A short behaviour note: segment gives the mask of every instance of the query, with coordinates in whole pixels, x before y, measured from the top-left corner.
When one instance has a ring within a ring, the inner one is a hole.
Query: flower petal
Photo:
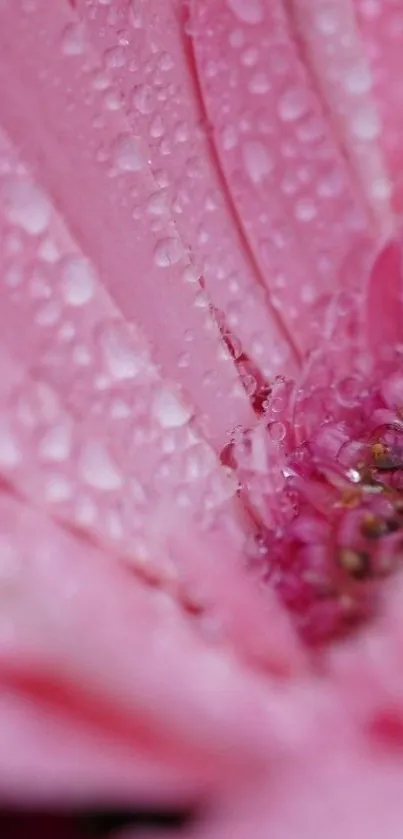
[[[374,74],[370,65],[370,51],[366,51],[354,12],[354,0],[292,0],[296,22],[318,85],[349,158],[352,167],[368,204],[372,209],[378,230],[382,234],[390,233],[395,223],[391,203],[392,187],[382,146],[382,123],[377,101],[374,97]]]
[[[246,12],[247,3],[219,1],[213,5],[206,2],[192,2],[191,7],[191,30],[200,83],[222,169],[245,233],[273,302],[286,324],[296,346],[303,352],[312,347],[323,328],[323,316],[332,292],[350,280],[344,264],[351,260],[359,266],[363,238],[370,235],[368,212],[360,196],[309,73],[301,58],[296,37],[295,24],[284,2],[253,3],[254,16]]]
[[[3,685],[2,709],[6,716],[0,719],[0,735],[5,746],[21,715],[30,739],[35,734],[18,697],[38,698],[38,712],[49,704],[54,736],[58,729],[57,714],[72,714],[87,732],[83,745],[83,771],[91,752],[96,756],[98,735],[111,740],[98,771],[93,777],[94,791],[101,788],[133,758],[133,769],[121,793],[126,797],[144,791],[147,779],[153,778],[157,786],[149,790],[150,797],[196,784],[217,783],[222,772],[223,783],[239,773],[255,772],[268,750],[285,747],[278,738],[278,723],[282,715],[281,702],[268,703],[265,684],[243,669],[221,647],[208,647],[199,640],[168,595],[140,584],[123,565],[112,564],[99,550],[65,531],[3,492],[0,497],[1,547],[0,677]],[[64,752],[65,775],[55,793],[61,794],[64,783],[69,794],[78,794],[69,770],[71,754]],[[26,772],[26,778],[35,765],[27,753],[25,767],[17,750],[14,756],[15,772]],[[11,724],[8,685],[16,699],[14,723],[8,736],[5,721]],[[50,756],[45,741],[41,776],[44,785]],[[1,790],[14,797],[11,775],[1,785]],[[44,732],[41,715],[37,720],[37,736]],[[171,772],[170,780],[163,768],[169,763]],[[183,767],[187,767],[188,782],[184,783]],[[56,766],[59,755],[55,744],[54,761]],[[48,728],[49,750],[53,741]],[[146,775],[140,778],[141,765]],[[36,785],[31,779],[31,794]],[[140,761],[136,768],[137,749]]]
[[[33,6],[22,2],[2,5],[0,12],[0,47],[0,108],[3,127],[31,167],[39,183],[61,212],[79,245],[98,271],[106,288],[127,319],[135,321],[143,330],[152,347],[153,357],[165,373],[185,387],[198,411],[203,415],[210,435],[221,448],[233,426],[252,422],[252,412],[246,396],[241,389],[232,359],[222,349],[220,336],[208,310],[201,306],[198,285],[188,281],[191,271],[187,254],[168,212],[153,224],[146,208],[159,188],[148,165],[148,150],[141,138],[135,137],[123,113],[112,108],[110,101],[99,87],[99,76],[103,68],[87,41],[70,6],[63,0],[56,0],[50,8],[46,0],[41,0]],[[180,365],[185,346],[189,363]],[[226,404],[225,413],[221,408],[223,398]]]
[[[256,277],[256,271],[232,206],[231,197],[225,194],[225,185],[217,169],[215,158],[194,73],[186,29],[185,13],[171,2],[133,3],[117,0],[110,7],[100,4],[90,5],[83,0],[78,0],[75,7],[85,24],[88,35],[107,68],[106,74],[118,91],[132,131],[143,138],[148,147],[151,168],[157,181],[163,181],[163,188],[155,194],[150,211],[156,216],[165,207],[171,208],[177,228],[200,271],[205,289],[214,308],[224,317],[226,326],[241,345],[243,350],[268,379],[278,373],[292,373],[293,363],[287,341],[277,317]]]
[[[389,176],[393,189],[393,202],[396,211],[400,214],[403,206],[403,176],[402,153],[403,111],[402,105],[400,79],[401,60],[403,41],[403,13],[401,5],[393,0],[374,0],[370,2],[363,0],[352,0],[359,28],[371,67],[374,93],[381,120],[382,128],[380,140],[388,167]]]

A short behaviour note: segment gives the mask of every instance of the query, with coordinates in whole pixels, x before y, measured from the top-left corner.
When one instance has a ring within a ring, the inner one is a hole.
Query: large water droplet
[[[227,0],[227,4],[230,9],[238,19],[245,23],[252,24],[257,24],[262,22],[264,17],[264,8],[262,0]]]
[[[10,178],[2,186],[0,194],[0,202],[9,221],[17,225],[30,235],[40,235],[45,231],[49,223],[51,211],[51,204],[41,189],[26,179]]]
[[[89,485],[97,489],[104,491],[111,491],[119,489],[123,483],[123,476],[114,463],[109,453],[103,443],[94,440],[86,443],[81,451],[80,464],[80,474],[84,481]]]
[[[76,306],[80,306],[86,304],[93,296],[96,284],[96,274],[90,262],[79,256],[73,256],[66,259],[62,265],[61,276],[61,286],[63,295],[65,300],[69,305]]]
[[[114,165],[121,171],[127,171],[136,172],[141,170],[144,166],[146,161],[141,147],[141,143],[139,139],[128,134],[120,136],[115,143],[112,152],[112,157]]]
[[[251,140],[244,143],[242,151],[245,169],[251,181],[255,184],[261,183],[271,172],[273,168],[273,162],[266,148],[261,141]]]

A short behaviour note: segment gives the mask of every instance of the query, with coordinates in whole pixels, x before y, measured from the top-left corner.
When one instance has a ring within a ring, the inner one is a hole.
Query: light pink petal
[[[249,250],[217,166],[193,69],[185,6],[177,8],[174,2],[132,4],[119,0],[108,7],[102,4],[91,6],[83,0],[75,5],[85,23],[88,36],[104,60],[106,97],[112,97],[112,86],[118,90],[132,131],[143,138],[148,147],[152,172],[161,186],[148,207],[156,222],[159,214],[170,207],[178,230],[200,272],[209,300],[224,317],[226,326],[241,345],[242,349],[267,377],[292,371],[292,360],[287,342],[259,278],[259,271]]]
[[[101,61],[90,47],[73,11],[65,0],[57,0],[50,5],[44,0],[33,5],[21,2],[1,7],[0,14],[0,109],[3,128],[22,152],[24,161],[31,166],[36,179],[61,212],[79,246],[95,266],[107,290],[126,318],[140,325],[151,344],[153,356],[164,372],[185,387],[198,411],[204,416],[209,435],[222,447],[234,425],[248,423],[252,417],[249,403],[241,388],[232,359],[222,349],[219,332],[201,298],[198,284],[194,282],[187,253],[168,211],[154,221],[146,209],[160,187],[149,169],[146,138],[135,136],[122,110],[116,110],[98,81],[103,69]],[[185,346],[189,364],[181,364]],[[224,399],[227,411],[221,408]]]
[[[254,2],[248,12],[248,4],[240,1],[209,3],[201,1],[191,3],[191,31],[201,88],[223,172],[247,238],[275,306],[285,321],[296,345],[302,352],[313,345],[316,335],[323,333],[323,318],[330,296],[342,284],[352,280],[345,264],[355,263],[353,282],[361,281],[363,268],[360,259],[363,238],[370,236],[369,215],[318,93],[313,79],[303,62],[299,48],[297,22],[290,12],[290,5],[279,1],[268,3]]]
[[[377,102],[374,96],[374,79],[370,63],[371,51],[366,49],[366,44],[357,25],[355,10],[358,4],[349,0],[338,0],[334,3],[327,0],[291,0],[295,18],[308,60],[339,136],[348,156],[352,175],[356,177],[368,206],[372,209],[375,224],[380,233],[386,234],[393,230],[394,220],[391,202],[392,186],[383,150],[383,128]],[[390,68],[387,76],[390,82],[391,74]]]
[[[13,803],[17,806],[66,806],[70,803],[86,806],[109,803],[155,802],[159,805],[177,800],[181,805],[204,787],[203,773],[189,773],[189,766],[175,766],[163,756],[145,750],[116,731],[104,730],[87,716],[82,716],[67,706],[61,708],[41,699],[35,691],[22,690],[3,682],[0,689],[0,795],[3,806]]]
[[[66,228],[51,199],[26,170],[5,134],[0,139],[5,172],[0,175],[0,229],[4,244],[0,257],[4,286],[0,318],[2,342],[0,396],[4,453],[0,469],[26,496],[72,526],[84,530],[106,547],[120,552],[145,576],[166,580],[178,597],[211,611],[226,633],[246,650],[271,650],[269,658],[281,661],[286,648],[294,658],[295,645],[284,617],[278,617],[278,630],[273,634],[274,615],[279,611],[274,602],[257,604],[255,587],[244,582],[243,547],[250,525],[242,520],[235,500],[236,482],[225,473],[205,436],[206,430],[217,441],[215,424],[205,425],[189,398],[162,378],[141,332],[135,324],[124,321],[98,271]],[[242,406],[245,396],[238,382],[232,398]],[[14,446],[16,453],[12,457],[6,447]]]
[[[104,782],[129,761],[132,752],[134,762],[131,777],[133,795],[144,791],[147,779],[155,782],[154,794],[190,788],[194,784],[228,782],[236,775],[255,771],[268,754],[289,749],[292,741],[283,730],[285,717],[282,693],[277,689],[271,698],[267,695],[265,683],[238,666],[235,660],[217,645],[209,647],[199,640],[168,595],[139,584],[128,569],[116,564],[112,571],[110,561],[95,548],[65,531],[4,493],[0,497],[1,546],[0,678],[17,691],[15,713],[25,725],[28,739],[35,733],[18,694],[22,690],[43,703],[50,702],[50,717],[58,732],[57,712],[76,715],[80,731],[80,718],[88,733],[84,736],[83,769],[90,766],[91,751],[96,760],[97,738],[111,738],[109,747],[105,744]],[[7,690],[3,692],[0,737],[6,746],[7,724],[13,726]],[[14,757],[15,773],[34,769],[34,756],[27,753],[25,770],[23,756],[16,750]],[[67,792],[74,793],[71,757],[68,750],[63,759]],[[50,755],[44,743],[43,785]],[[94,778],[94,788],[102,782],[102,762]],[[169,781],[163,767],[168,764],[173,768]],[[130,778],[121,791],[127,796],[130,786]],[[39,738],[42,724],[38,717],[36,734]],[[188,779],[184,785],[182,770],[186,766]],[[5,789],[13,791],[10,777]],[[55,792],[61,793],[63,778]],[[53,757],[57,766],[58,749]]]
[[[401,3],[394,0],[353,0],[357,21],[371,68],[373,90],[380,116],[381,128],[380,139],[386,161],[393,192],[392,196],[395,209],[401,214],[403,203],[403,158],[402,154],[403,112],[400,78],[403,43],[403,9]]]

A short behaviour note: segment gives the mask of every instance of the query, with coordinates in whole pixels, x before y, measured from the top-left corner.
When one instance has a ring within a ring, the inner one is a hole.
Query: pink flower
[[[402,585],[398,572],[402,554],[403,380],[401,369],[401,139],[403,135],[400,81],[403,9],[398,1],[350,0],[0,0],[0,248],[2,291],[0,314],[0,793],[3,806],[172,809],[193,816],[181,834],[189,839],[400,838],[403,770]]]

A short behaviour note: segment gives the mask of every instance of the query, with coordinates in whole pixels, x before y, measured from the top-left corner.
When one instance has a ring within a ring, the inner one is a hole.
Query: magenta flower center
[[[229,456],[241,473],[241,493],[245,494],[252,513],[261,526],[260,534],[251,551],[251,565],[263,585],[274,587],[289,611],[301,636],[310,645],[317,645],[343,636],[375,613],[380,603],[384,581],[396,571],[403,556],[403,411],[403,378],[399,370],[393,369],[375,384],[347,377],[327,391],[318,387],[308,394],[306,388],[297,391],[285,381],[277,381],[263,408],[262,429],[268,442],[266,451],[269,479],[263,472],[259,494],[256,490],[256,476],[250,477],[256,458],[256,442],[246,436],[236,442]],[[308,429],[307,417],[312,419]]]

